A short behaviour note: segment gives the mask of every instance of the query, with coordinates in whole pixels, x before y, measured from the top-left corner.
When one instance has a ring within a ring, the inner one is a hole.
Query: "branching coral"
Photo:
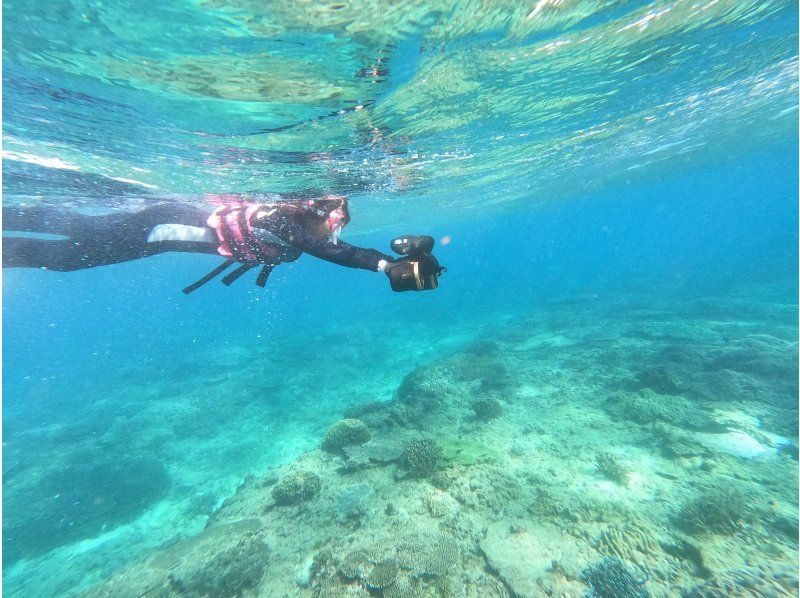
[[[619,484],[623,485],[627,484],[628,476],[628,472],[615,456],[609,453],[601,451],[596,454],[595,460],[595,464],[598,470],[607,478]]]
[[[714,533],[731,534],[740,530],[745,520],[749,517],[751,510],[747,497],[744,493],[730,484],[719,484],[710,487],[684,505],[676,519],[676,523],[687,531],[694,534],[700,534],[708,532]]]
[[[592,587],[587,596],[595,598],[649,598],[649,593],[636,578],[632,572],[617,557],[604,559],[588,567],[581,572],[581,579]]]
[[[401,465],[407,472],[410,477],[420,478],[429,476],[436,471],[443,456],[441,447],[433,439],[417,439],[409,441],[405,446],[400,461]]]

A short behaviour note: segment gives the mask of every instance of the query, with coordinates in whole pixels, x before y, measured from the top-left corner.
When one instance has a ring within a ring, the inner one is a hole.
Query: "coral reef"
[[[311,500],[319,494],[321,483],[319,476],[311,472],[305,471],[292,471],[279,480],[277,484],[272,488],[272,496],[277,505],[293,505],[302,502]]]
[[[412,409],[414,415],[418,416],[422,414],[434,412],[442,408],[457,391],[449,373],[441,364],[417,369],[408,374],[403,380],[397,390],[396,395],[400,403]]]
[[[643,586],[643,582],[637,580],[633,573],[618,558],[608,557],[588,567],[581,572],[581,579],[587,583],[591,589],[588,596],[595,598],[649,598],[649,592]]]
[[[400,460],[400,464],[406,471],[408,476],[414,478],[423,478],[431,475],[437,470],[441,463],[443,457],[443,453],[441,448],[435,440],[426,438],[422,438],[409,441],[405,445]]]
[[[728,571],[690,589],[682,594],[686,598],[746,598],[789,597],[798,595],[798,576],[796,568],[785,567],[779,568],[763,565],[758,567],[754,567],[738,570]]]
[[[625,560],[636,562],[643,556],[653,556],[660,552],[659,543],[652,531],[635,524],[620,524],[610,526],[601,532],[596,542],[596,549],[603,554]]]
[[[608,479],[622,485],[627,484],[629,472],[619,461],[615,456],[610,453],[603,451],[599,451],[595,457],[595,465],[598,471],[604,475]]]
[[[363,444],[369,441],[371,437],[369,430],[362,420],[354,419],[344,419],[337,422],[326,431],[321,445],[323,449],[329,452],[336,452],[341,451],[344,447]]]
[[[711,533],[732,534],[740,530],[745,520],[751,517],[751,508],[748,497],[741,491],[730,483],[710,486],[684,505],[676,517],[676,523],[685,530],[693,534]]]
[[[453,536],[444,532],[424,531],[396,537],[385,537],[378,541],[370,544],[364,544],[346,554],[337,561],[336,570],[341,577],[350,582],[357,581],[362,583],[371,590],[384,590],[398,583],[395,595],[405,586],[414,586],[413,580],[443,578],[460,564],[461,556],[459,545]]]
[[[264,574],[270,551],[260,534],[248,534],[232,546],[224,548],[215,553],[210,559],[197,563],[193,560],[185,561],[169,575],[169,586],[171,591],[188,597],[220,596],[239,597],[246,591],[257,587]]]
[[[626,318],[593,311],[577,316],[572,305],[504,324],[504,328],[460,350],[447,346],[446,354],[406,375],[401,385],[346,396],[393,398],[348,409],[346,419],[330,428],[319,450],[309,448],[319,442],[304,436],[293,461],[247,479],[209,516],[195,506],[197,520],[207,524],[202,545],[180,543],[159,551],[160,556],[130,567],[86,596],[164,595],[169,591],[191,595],[350,596],[395,598],[584,596],[632,598],[647,596],[794,596],[796,576],[780,567],[794,563],[797,553],[797,464],[787,447],[797,447],[796,438],[781,437],[779,419],[792,417],[789,408],[776,407],[776,396],[786,388],[769,377],[788,371],[775,351],[786,343],[763,339],[735,344],[764,328],[738,322],[676,320],[675,310],[662,314],[649,305],[625,308]],[[728,442],[748,436],[758,453],[731,452]],[[242,560],[241,578],[229,577],[231,557]],[[318,413],[310,429],[320,429],[333,415]],[[775,568],[754,568],[752,564],[770,562]],[[329,396],[332,411],[342,408]],[[486,392],[494,384],[503,391]]]
[[[648,388],[637,393],[622,392],[612,396],[605,402],[605,409],[612,417],[623,420],[628,420],[641,424],[648,424],[660,421],[677,425],[696,427],[701,427],[708,424],[708,416],[683,397],[664,394],[657,394]]]
[[[495,398],[491,397],[483,397],[472,402],[471,407],[475,414],[475,419],[482,421],[487,421],[495,419],[501,416],[503,412],[503,407],[501,402]]]

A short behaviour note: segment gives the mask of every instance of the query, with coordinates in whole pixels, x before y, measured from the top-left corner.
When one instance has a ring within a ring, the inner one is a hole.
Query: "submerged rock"
[[[497,521],[489,526],[486,535],[480,542],[480,547],[489,565],[513,592],[513,595],[523,598],[534,598],[547,595],[546,589],[550,584],[551,570],[554,559],[571,569],[576,567],[577,544],[573,542],[564,543],[562,535],[555,529],[548,527],[539,527],[532,531],[518,530],[513,521]],[[576,581],[572,592],[559,595],[579,595],[581,585]]]

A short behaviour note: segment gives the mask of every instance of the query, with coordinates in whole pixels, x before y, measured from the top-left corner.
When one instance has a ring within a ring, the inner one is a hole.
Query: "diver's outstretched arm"
[[[269,217],[262,218],[253,218],[252,226],[265,229],[303,252],[324,260],[343,266],[374,271],[380,271],[379,264],[394,261],[391,257],[373,249],[356,247],[343,242],[334,243],[329,240],[318,237],[310,233],[300,224],[293,219],[281,216],[276,217]]]

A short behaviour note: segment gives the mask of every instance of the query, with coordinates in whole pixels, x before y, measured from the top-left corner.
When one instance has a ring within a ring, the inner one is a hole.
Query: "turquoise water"
[[[182,1],[142,7],[139,3],[66,1],[3,4],[3,191],[5,204],[53,204],[90,213],[170,202],[207,206],[206,194],[341,193],[349,196],[353,219],[342,238],[387,252],[390,238],[411,232],[435,236],[437,258],[448,267],[436,292],[394,294],[382,274],[346,269],[308,257],[277,269],[263,290],[246,277],[228,289],[215,281],[188,297],[179,291],[219,263],[213,256],[171,254],[78,272],[3,271],[3,589],[10,596],[242,595],[605,596],[731,595],[749,585],[768,595],[797,595],[797,5],[790,2],[620,2],[587,1],[392,3]],[[325,431],[345,415],[362,419],[372,436],[359,453],[320,451]],[[279,503],[276,481],[299,470],[321,479],[319,494],[294,506]],[[434,438],[442,452],[432,469],[417,475],[404,455],[410,441]],[[480,400],[492,400],[502,414],[483,419]],[[621,476],[601,465],[608,454],[623,464]],[[718,523],[696,515],[707,511],[735,514]]]

